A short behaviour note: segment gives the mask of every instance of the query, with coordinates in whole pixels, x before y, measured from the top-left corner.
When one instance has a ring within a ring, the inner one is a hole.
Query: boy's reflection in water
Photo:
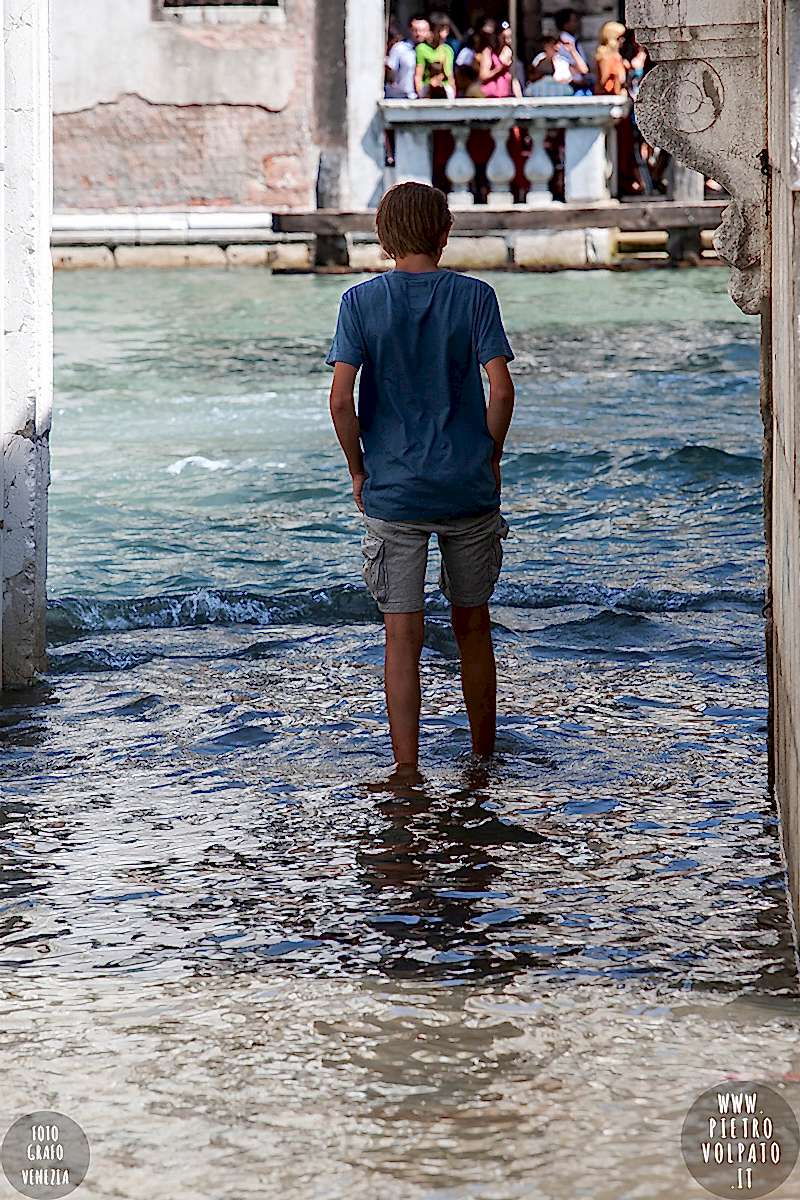
[[[522,912],[515,908],[502,882],[503,865],[495,851],[513,844],[539,844],[545,840],[541,834],[518,825],[494,813],[487,788],[491,769],[477,764],[467,772],[464,787],[449,795],[433,795],[423,783],[404,788],[394,783],[391,796],[376,799],[376,807],[385,820],[384,828],[355,856],[367,887],[380,900],[368,921],[378,936],[381,969],[388,972],[433,977],[465,977],[513,972],[517,957],[505,944],[504,933],[523,924],[527,927],[548,923],[550,918],[543,912]]]

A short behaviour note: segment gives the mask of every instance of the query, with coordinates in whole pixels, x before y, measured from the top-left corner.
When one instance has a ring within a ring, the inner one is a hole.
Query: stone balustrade
[[[548,130],[565,130],[565,201],[576,203],[602,202],[610,197],[610,182],[615,171],[616,123],[628,114],[629,102],[624,98],[600,96],[585,97],[568,95],[515,99],[381,100],[380,107],[385,127],[394,131],[394,167],[386,171],[385,186],[404,181],[431,182],[433,173],[432,133],[437,130],[450,130],[456,143],[444,169],[450,185],[451,207],[467,207],[475,202],[471,188],[476,168],[466,146],[473,129],[489,129],[495,146],[486,165],[489,206],[507,207],[514,202],[512,187],[517,168],[507,148],[508,135],[514,126],[526,129],[533,145],[523,167],[528,186],[525,203],[537,207],[554,202],[549,187],[554,165],[544,145]]]

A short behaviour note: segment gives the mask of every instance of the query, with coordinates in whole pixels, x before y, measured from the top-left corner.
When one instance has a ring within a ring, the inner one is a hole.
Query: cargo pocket
[[[386,603],[388,595],[388,586],[385,557],[385,544],[384,540],[369,532],[362,537],[363,568],[362,566],[363,577],[369,591],[378,604]]]
[[[493,588],[499,577],[503,561],[503,540],[509,535],[509,525],[499,513],[497,527],[492,541],[490,553],[490,582]]]

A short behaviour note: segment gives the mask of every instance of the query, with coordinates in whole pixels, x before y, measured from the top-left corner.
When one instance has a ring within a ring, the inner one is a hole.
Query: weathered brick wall
[[[89,27],[98,14],[88,5],[75,6],[71,0],[53,0],[56,40],[61,14],[64,35],[55,48],[54,178],[57,209],[180,207],[194,204],[261,207],[306,206],[313,201],[318,152],[313,143],[313,17],[315,0],[285,0],[286,24],[187,26],[151,20],[149,0],[120,0],[103,13],[105,39],[93,38]]]
[[[313,165],[309,142],[308,114],[301,101],[280,114],[254,105],[196,105],[184,107],[150,103],[135,95],[126,95],[114,102],[54,117],[54,158],[55,204],[60,210],[74,209],[181,206],[199,204],[278,206],[305,206],[313,202]]]

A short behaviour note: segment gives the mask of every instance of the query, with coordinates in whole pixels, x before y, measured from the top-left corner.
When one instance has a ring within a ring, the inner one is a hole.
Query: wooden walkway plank
[[[539,208],[520,205],[503,209],[486,206],[454,210],[454,233],[481,233],[499,231],[593,228],[614,228],[624,231],[663,231],[675,229],[716,229],[729,202],[715,200],[691,204],[669,201],[609,203],[594,205],[578,205],[558,203]],[[301,233],[323,235],[374,233],[374,210],[352,211],[321,209],[273,213],[273,230],[277,233]]]

